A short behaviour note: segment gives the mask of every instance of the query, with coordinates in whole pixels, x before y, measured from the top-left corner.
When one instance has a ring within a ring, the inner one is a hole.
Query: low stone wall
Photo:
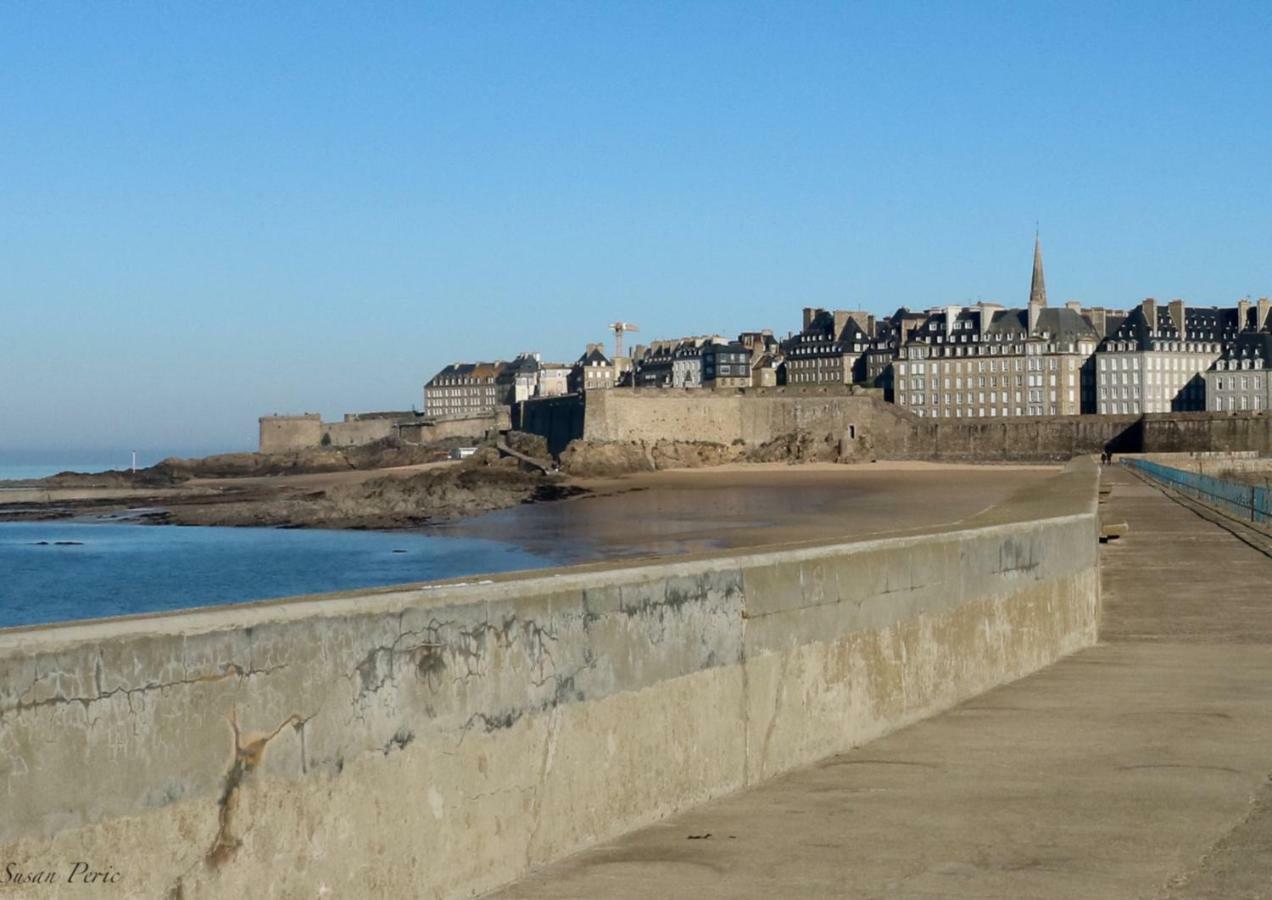
[[[76,861],[112,873],[111,897],[471,896],[567,853],[882,735],[1047,664],[1095,641],[1098,609],[1096,467],[1083,458],[1049,481],[960,525],[889,538],[560,570],[64,626],[0,631],[0,857],[16,872],[56,871],[60,882],[33,890],[39,897],[84,897],[84,885],[64,883]]]
[[[324,423],[318,446],[327,445],[340,448],[359,446],[397,436],[397,421],[387,418],[360,419],[347,417],[343,422]]]
[[[507,430],[509,426],[508,416],[506,409],[497,415],[425,419],[402,426],[400,432],[403,440],[412,443],[428,444],[456,439],[469,438],[475,441],[484,438],[490,431]]]

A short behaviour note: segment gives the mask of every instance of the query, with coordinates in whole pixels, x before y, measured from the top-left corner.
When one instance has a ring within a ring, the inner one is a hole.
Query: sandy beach
[[[887,534],[963,520],[1058,472],[1056,466],[973,465],[898,461],[855,464],[735,464],[712,468],[644,472],[613,478],[572,480],[572,484],[588,492],[562,502],[519,507],[439,525],[446,533],[514,542],[536,552],[549,552],[566,540],[588,545],[593,555],[668,555],[706,550]]]

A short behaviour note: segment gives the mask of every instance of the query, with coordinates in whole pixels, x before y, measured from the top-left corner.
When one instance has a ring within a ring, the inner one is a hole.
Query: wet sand
[[[714,549],[747,547],[815,540],[853,539],[890,534],[966,519],[1059,470],[1057,466],[962,465],[913,462],[882,462],[858,464],[737,464],[707,469],[687,469],[642,473],[607,479],[578,479],[572,482],[592,493],[557,503],[524,505],[432,527],[440,533],[505,541],[568,563],[607,557],[676,555]]]

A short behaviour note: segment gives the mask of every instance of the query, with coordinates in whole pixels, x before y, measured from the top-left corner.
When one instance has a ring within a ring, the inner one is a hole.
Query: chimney
[[[1086,310],[1087,317],[1101,339],[1105,336],[1106,328],[1106,310],[1103,306]]]
[[[1178,340],[1186,340],[1186,334],[1185,305],[1183,299],[1174,299],[1169,304],[1169,308],[1172,319],[1178,332]]]
[[[1070,300],[1065,303],[1066,308],[1075,312],[1076,313],[1081,314],[1082,310],[1081,302],[1076,300]]]
[[[1250,302],[1246,299],[1242,299],[1237,302],[1237,314],[1236,329],[1239,333],[1247,329],[1250,306]],[[1257,330],[1257,322],[1254,330]]]
[[[1156,333],[1158,329],[1157,304],[1154,298],[1146,298],[1141,305],[1142,306],[1143,314],[1147,322],[1150,333]]]
[[[1267,298],[1260,298],[1257,303],[1257,324],[1258,330],[1272,330],[1272,302]]]
[[[805,307],[803,310],[803,331],[807,332],[811,326],[812,322],[822,310],[814,307]]]
[[[849,311],[841,310],[835,310],[833,313],[833,331],[832,338],[838,340],[843,330],[850,315]]]
[[[945,309],[945,334],[947,338],[951,335],[954,329],[954,324],[961,307],[957,306],[947,306]]]

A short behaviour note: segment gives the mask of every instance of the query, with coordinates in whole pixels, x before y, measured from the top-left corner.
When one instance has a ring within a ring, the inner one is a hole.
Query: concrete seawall
[[[118,875],[102,896],[465,896],[492,888],[572,851],[877,737],[1047,664],[1095,641],[1098,609],[1096,467],[1084,458],[1041,486],[958,525],[878,540],[789,546],[744,553],[562,570],[75,625],[0,632],[0,859],[22,872],[58,871],[63,884],[33,886],[31,896],[84,896],[85,885],[63,883],[77,860]]]

